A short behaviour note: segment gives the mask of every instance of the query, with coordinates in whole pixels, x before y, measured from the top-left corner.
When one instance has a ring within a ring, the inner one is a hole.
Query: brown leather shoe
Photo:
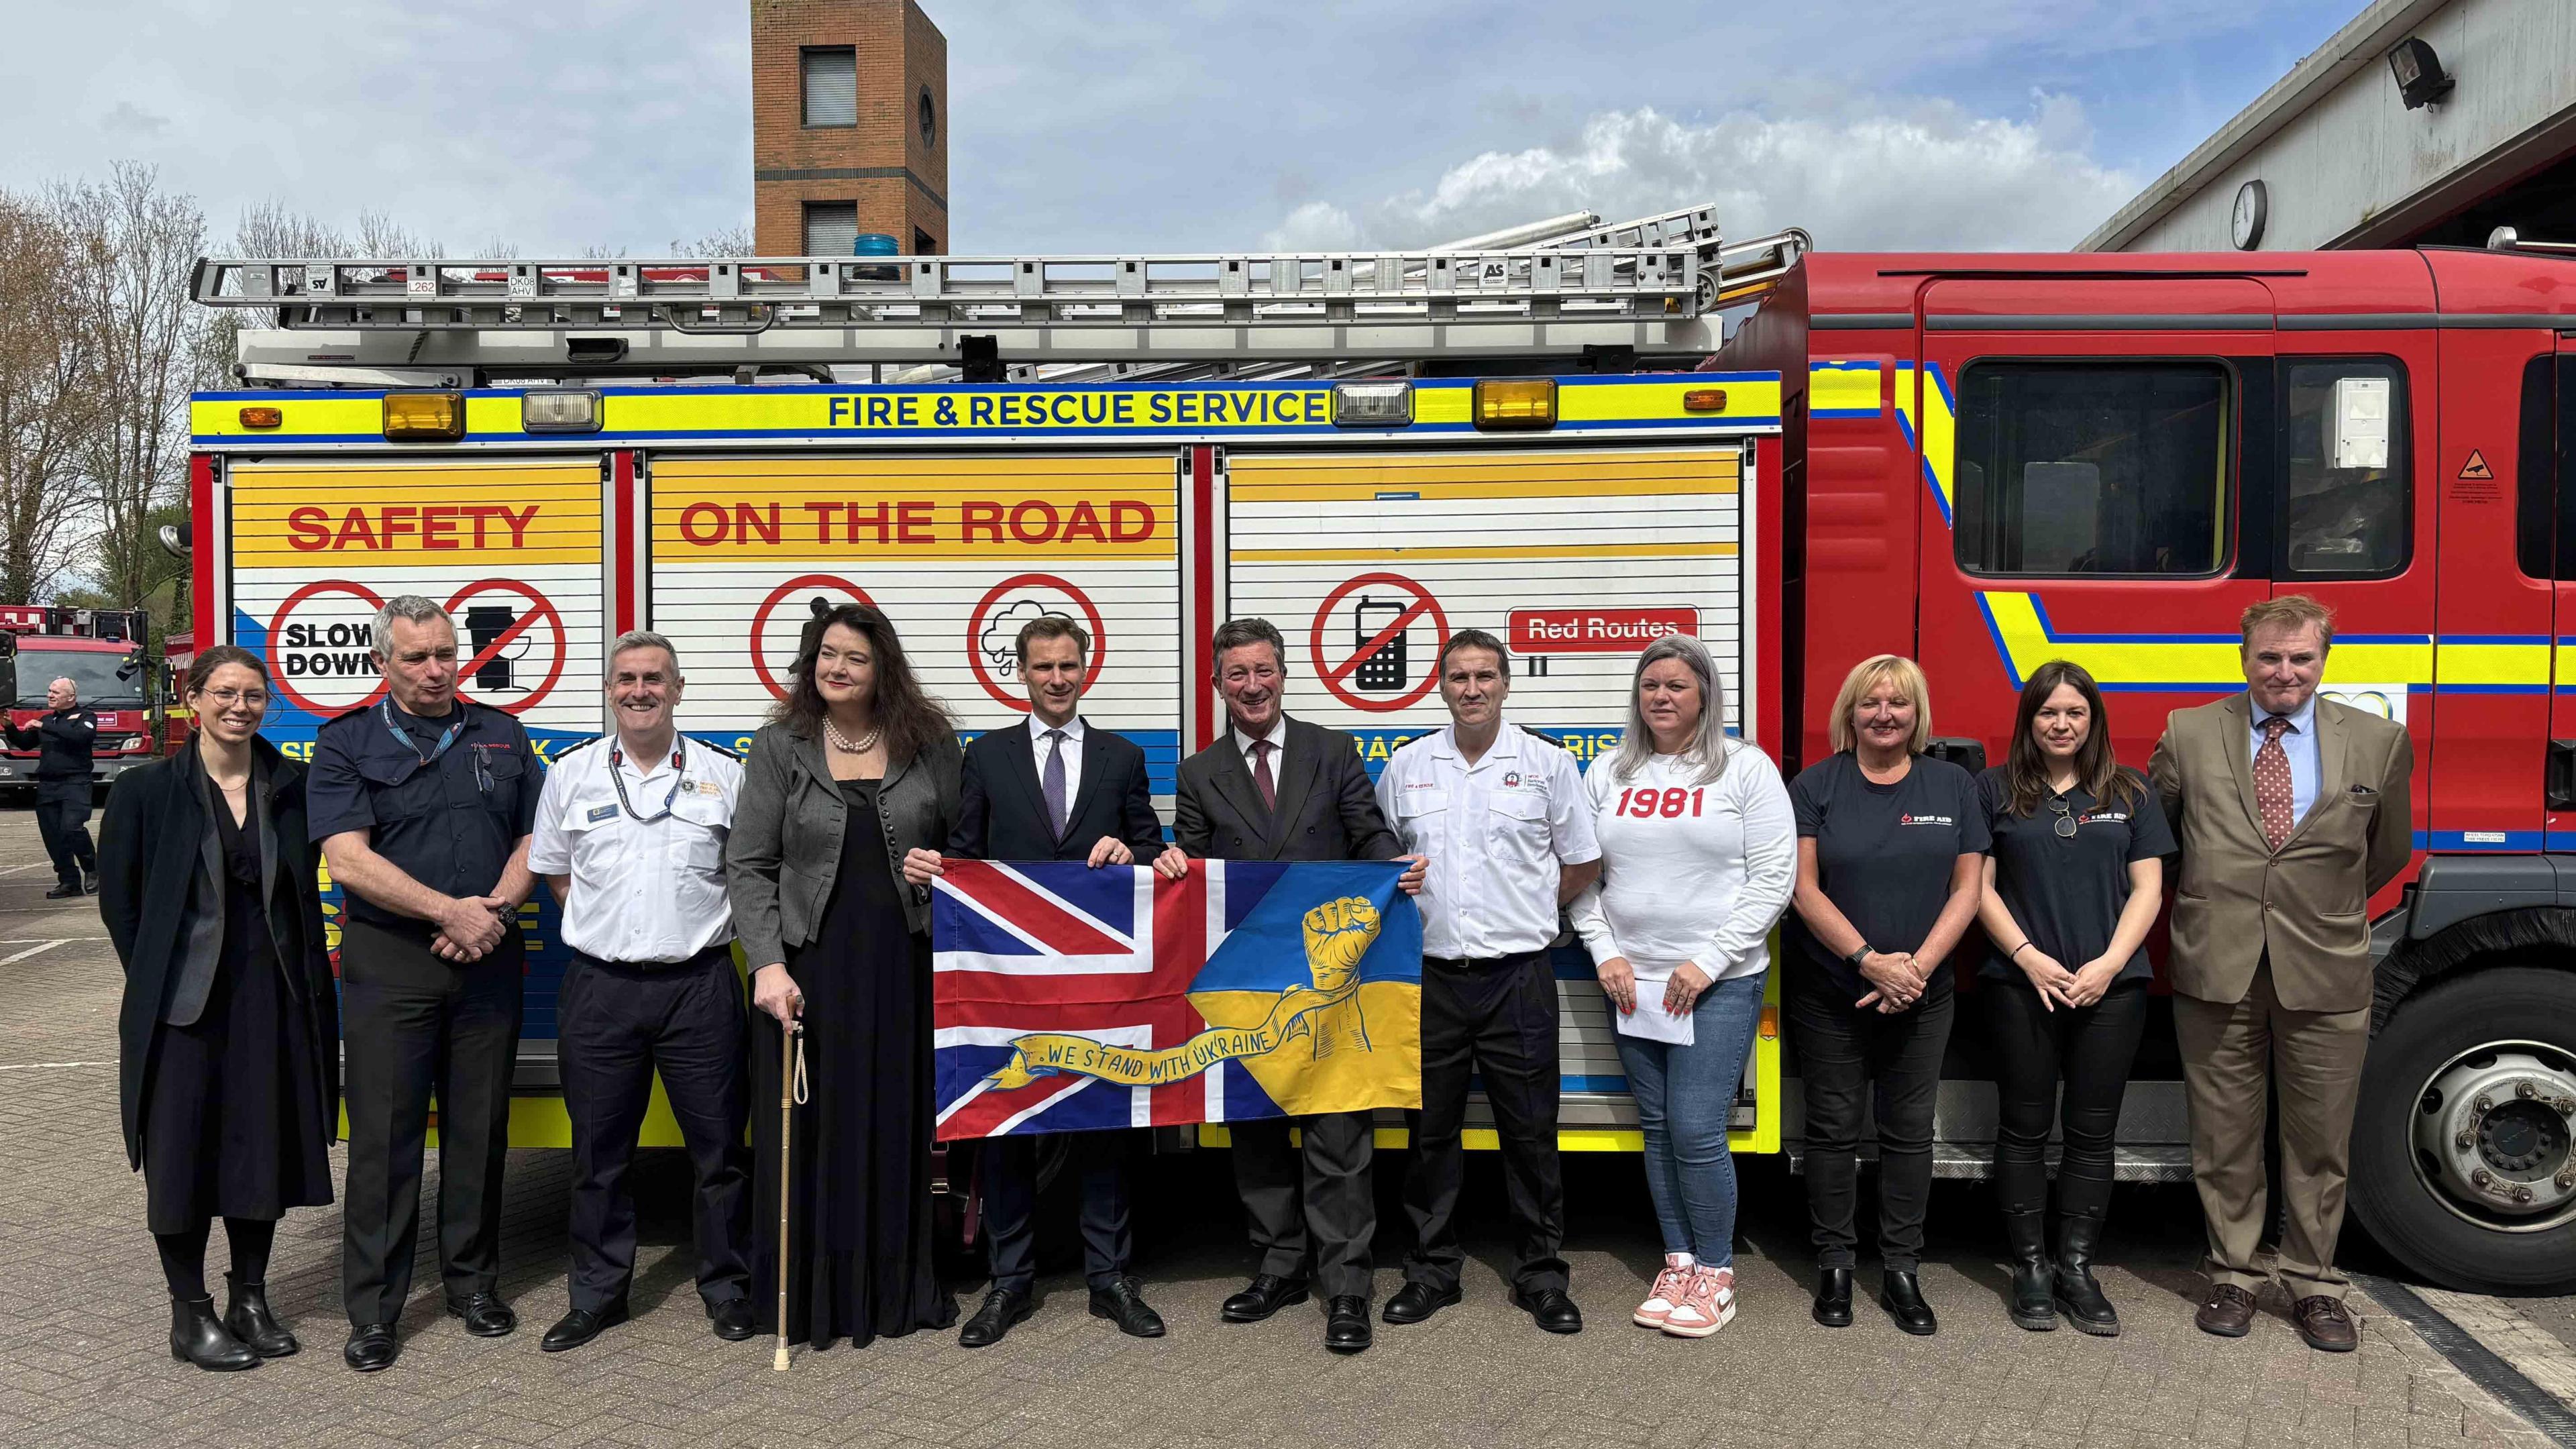
[[[2341,1300],[2321,1295],[2300,1298],[2294,1306],[2292,1318],[2301,1336],[2312,1349],[2324,1352],[2340,1353],[2354,1351],[2358,1341],[2358,1325]]]
[[[2217,1336],[2239,1338],[2248,1335],[2256,1310],[2255,1295],[2238,1285],[2222,1283],[2213,1286],[2194,1318],[2201,1331]]]

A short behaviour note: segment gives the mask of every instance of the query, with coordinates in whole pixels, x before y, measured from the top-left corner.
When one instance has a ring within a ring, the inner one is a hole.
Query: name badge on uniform
[[[596,823],[613,818],[618,814],[619,808],[616,804],[607,804],[592,808],[587,814],[587,822]]]

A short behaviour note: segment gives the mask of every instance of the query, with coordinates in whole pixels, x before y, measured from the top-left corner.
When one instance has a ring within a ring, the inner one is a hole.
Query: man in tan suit
[[[2195,1320],[2205,1332],[2235,1338],[2249,1332],[2264,1274],[2255,1261],[2264,1219],[2267,1086],[2277,1080],[2281,1107],[2281,1197],[2288,1212],[2277,1262],[2300,1334],[2313,1349],[2343,1353],[2358,1343],[2333,1257],[2344,1211],[2350,1139],[2374,991],[2367,900],[2411,859],[2411,743],[2404,726],[2315,695],[2334,636],[2331,612],[2305,595],[2258,602],[2241,617],[2246,693],[2172,714],[2149,769],[2183,852],[2173,911],[2169,971],[2192,1130],[2194,1173],[2208,1226],[2211,1289]]]

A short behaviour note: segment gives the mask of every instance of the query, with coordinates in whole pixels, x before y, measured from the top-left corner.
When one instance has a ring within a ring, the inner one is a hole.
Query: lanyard
[[[650,817],[637,813],[632,805],[622,780],[622,743],[613,743],[610,756],[611,776],[622,810],[640,823],[653,823],[670,815],[677,796],[684,782],[685,757],[684,742],[676,742],[671,761],[674,779],[658,813]]]
[[[448,750],[464,730],[466,722],[461,703],[457,710],[458,718],[445,729],[432,751],[425,756],[420,755],[417,743],[411,735],[396,722],[389,696],[380,701],[380,714],[390,733],[424,766],[435,764]]]

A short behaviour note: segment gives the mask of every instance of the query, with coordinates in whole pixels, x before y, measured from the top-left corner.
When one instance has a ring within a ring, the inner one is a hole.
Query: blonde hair
[[[1702,697],[1700,718],[1690,746],[1683,753],[1683,762],[1698,769],[1692,784],[1707,784],[1722,776],[1732,751],[1724,729],[1727,704],[1723,681],[1707,648],[1697,637],[1675,634],[1662,637],[1642,651],[1632,672],[1627,722],[1611,766],[1614,779],[1628,780],[1655,754],[1653,736],[1643,717],[1639,695],[1644,672],[1654,664],[1666,660],[1680,660],[1696,678]]]
[[[1912,659],[1892,654],[1882,654],[1865,659],[1853,667],[1837,693],[1828,722],[1829,743],[1836,752],[1855,750],[1858,736],[1851,718],[1860,699],[1875,688],[1888,687],[1912,702],[1915,712],[1907,747],[1910,753],[1921,753],[1931,737],[1931,712],[1926,675]]]
[[[2334,613],[2329,607],[2304,594],[2292,594],[2258,601],[2244,610],[2240,620],[2243,645],[2250,645],[2251,637],[2258,629],[2275,626],[2284,626],[2293,630],[2312,625],[2318,630],[2323,650],[2330,652],[2334,634]]]

